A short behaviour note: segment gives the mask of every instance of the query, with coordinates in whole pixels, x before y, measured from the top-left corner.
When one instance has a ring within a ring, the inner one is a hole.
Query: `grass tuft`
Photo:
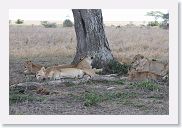
[[[87,106],[88,107],[96,105],[100,103],[100,102],[107,101],[127,101],[128,99],[135,98],[139,95],[138,94],[133,92],[110,92],[102,93],[92,92],[88,92],[84,94],[84,106]]]
[[[135,88],[146,89],[152,91],[158,91],[159,89],[159,85],[154,83],[155,82],[153,82],[146,80],[144,81],[142,81],[138,83],[134,84],[129,84],[132,86],[137,87]]]
[[[44,99],[36,97],[31,95],[32,94],[26,94],[24,91],[20,90],[10,90],[9,95],[9,103],[11,104],[23,102],[28,101],[28,102],[35,101],[41,101]]]
[[[84,106],[88,106],[86,107],[90,106],[95,105],[99,102],[102,101],[103,98],[102,95],[100,95],[94,92],[89,92],[85,94],[84,97]]]

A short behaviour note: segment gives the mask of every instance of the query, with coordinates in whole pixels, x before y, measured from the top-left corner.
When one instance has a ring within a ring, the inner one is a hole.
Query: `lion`
[[[155,60],[150,60],[139,54],[135,56],[133,60],[132,67],[132,69],[135,69],[135,71],[142,72],[146,71],[157,74],[163,76],[165,76],[168,72],[168,64],[164,64]]]
[[[95,73],[102,72],[103,69],[100,69],[92,68],[92,65],[91,64],[93,60],[93,57],[87,56],[86,57],[82,57],[80,58],[80,62],[77,64],[67,64],[59,65],[55,67],[54,65],[54,67],[50,67],[50,69],[53,68],[59,68],[57,69],[62,68],[73,68],[84,69],[85,70],[86,68],[88,72],[88,70],[91,71],[91,68]]]
[[[47,72],[45,68],[46,67],[42,67],[40,71],[39,70],[36,76],[37,79],[40,80],[44,80],[48,78],[49,79],[58,80],[64,78],[83,78],[84,75],[87,75],[91,77],[93,76],[92,72],[91,72],[88,70],[84,70],[76,68],[60,68],[59,70],[57,69],[52,69],[51,71]]]
[[[43,66],[41,65],[32,63],[32,61],[25,61],[24,64],[24,72],[25,76],[28,75],[36,75],[36,72],[40,70]]]
[[[159,80],[163,77],[162,76],[148,71],[143,71],[139,72],[141,71],[135,71],[133,70],[129,72],[128,80],[135,80],[138,81],[151,79],[149,80]]]
[[[99,72],[103,70],[101,69],[92,69],[91,63],[92,63],[93,58],[88,56],[86,57],[81,59],[81,61],[77,64],[73,65],[75,64],[70,64],[54,66],[46,68],[42,67],[40,71],[38,71],[36,76],[38,80],[39,79],[44,79],[49,78],[49,77],[54,79],[58,79],[66,77],[66,75],[70,78],[79,77],[83,77],[83,75],[87,75],[91,77],[96,76],[96,72]]]

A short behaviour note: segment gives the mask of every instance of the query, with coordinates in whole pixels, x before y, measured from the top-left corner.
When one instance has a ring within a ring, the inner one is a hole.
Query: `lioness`
[[[93,58],[88,56],[84,58],[81,58],[79,63],[77,64],[65,64],[61,65],[53,66],[46,68],[46,72],[48,73],[53,70],[59,70],[65,68],[71,68],[86,69],[92,69],[91,62],[92,64],[92,60]]]
[[[138,81],[150,79],[154,80],[158,80],[162,78],[162,76],[151,72],[146,71],[142,71],[140,72],[132,70],[132,71],[129,72],[128,80],[134,80]]]
[[[24,64],[24,74],[27,75],[36,75],[36,72],[40,70],[43,66],[38,64],[35,64],[30,61],[25,61]]]
[[[164,64],[154,60],[150,60],[146,58],[145,58],[141,55],[137,55],[137,57],[135,56],[133,60],[134,60],[132,64],[132,69],[134,69],[139,72],[143,72],[146,71],[150,72],[163,76],[167,74],[168,70],[168,64]]]
[[[88,56],[82,59],[81,60],[78,64],[74,65],[73,64],[61,65],[49,67],[45,69],[46,68],[42,68],[39,72],[38,70],[36,77],[38,78],[36,79],[41,79],[48,78],[48,76],[53,77],[55,77],[57,80],[56,76],[57,77],[60,79],[61,76],[62,78],[64,74],[66,74],[71,77],[78,77],[78,75],[83,76],[85,74],[89,75],[91,77],[95,76],[97,71],[102,71],[102,69],[92,69],[91,63],[92,63],[93,58]]]
[[[72,68],[62,68],[58,70],[59,69],[52,69],[51,71],[47,72],[46,71],[46,70],[43,66],[40,71],[39,70],[36,76],[38,80],[44,80],[48,78],[50,79],[57,80],[63,78],[81,78],[85,75],[87,75],[91,76],[92,74],[87,71],[81,70],[82,69]]]

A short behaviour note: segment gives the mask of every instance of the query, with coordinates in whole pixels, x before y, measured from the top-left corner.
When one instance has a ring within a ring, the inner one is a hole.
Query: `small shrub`
[[[42,25],[46,28],[56,28],[57,26],[57,24],[56,23],[52,23],[47,21],[41,21],[41,25]]]
[[[137,88],[144,89],[146,89],[152,91],[154,91],[159,89],[159,85],[154,83],[155,82],[153,82],[146,80],[147,81],[142,81],[138,83],[134,84],[131,85],[135,87]]]
[[[20,19],[16,19],[18,20],[14,23],[19,24],[23,24],[24,22],[24,21]]]
[[[148,22],[147,26],[153,26],[151,27],[156,26],[160,26],[160,23],[157,21],[150,21],[152,22]]]
[[[132,65],[122,64],[115,60],[111,60],[105,68],[104,67],[103,73],[104,73],[108,74],[106,73],[111,74],[126,75],[128,72],[128,70],[131,66]]]
[[[99,102],[102,101],[102,96],[94,92],[89,92],[85,94],[84,97],[84,106],[88,106],[86,107],[90,106],[95,105]]]
[[[169,23],[166,22],[162,22],[160,25],[161,28],[165,29],[169,29]]]
[[[67,19],[63,22],[63,27],[73,27],[73,24],[71,20]]]
[[[163,14],[162,17],[163,20],[160,26],[160,27],[165,29],[169,29],[169,13],[165,13],[167,14]]]

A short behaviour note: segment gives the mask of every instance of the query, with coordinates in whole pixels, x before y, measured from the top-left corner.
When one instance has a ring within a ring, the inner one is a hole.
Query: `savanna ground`
[[[168,82],[154,82],[148,81],[134,82],[125,80],[120,76],[114,77],[114,79],[102,80],[91,80],[89,81],[76,83],[72,82],[67,82],[56,84],[48,81],[44,82],[39,82],[33,77],[25,77],[23,73],[23,62],[27,60],[31,60],[35,63],[41,64],[47,67],[56,64],[62,64],[71,63],[75,54],[76,48],[76,38],[74,28],[44,28],[40,26],[10,26],[9,31],[9,45],[10,43],[9,52],[9,84],[14,85],[20,83],[35,84],[27,82],[33,82],[40,83],[41,87],[45,87],[48,92],[47,94],[42,94],[38,93],[33,89],[10,89],[10,114],[31,115],[48,115],[46,114],[55,115],[55,114],[62,115],[68,115],[77,114],[81,115],[86,114],[92,114],[105,115],[109,114],[114,115],[122,114],[127,115],[137,115],[141,114],[146,115],[162,115],[169,114],[169,91]],[[137,54],[141,54],[150,59],[156,59],[162,62],[168,62],[168,43],[169,41],[168,36],[169,32],[165,29],[155,27],[135,26],[124,26],[119,28],[113,27],[105,27],[105,31],[113,54],[116,59],[121,62],[131,60],[127,58],[132,58]]]

